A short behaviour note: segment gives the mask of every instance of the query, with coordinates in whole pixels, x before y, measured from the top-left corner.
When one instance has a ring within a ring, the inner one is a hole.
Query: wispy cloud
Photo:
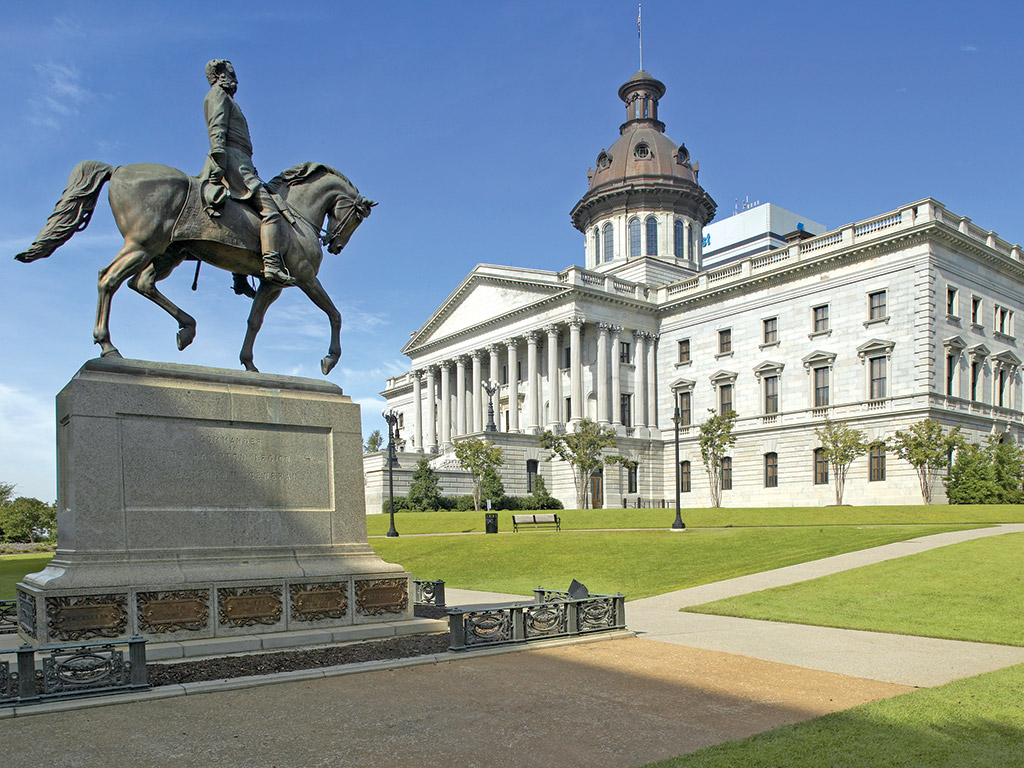
[[[974,45],[967,44],[960,47],[960,52],[975,52],[979,49]]]
[[[95,94],[83,85],[81,74],[77,68],[52,62],[47,62],[33,66],[36,72],[38,97],[29,101],[29,108],[28,120],[35,125],[55,129],[78,115],[80,107],[96,98]]]

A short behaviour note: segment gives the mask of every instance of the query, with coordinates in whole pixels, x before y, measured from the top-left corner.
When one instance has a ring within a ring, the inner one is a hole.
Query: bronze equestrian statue
[[[110,299],[123,282],[170,313],[178,321],[177,348],[183,351],[195,337],[197,321],[162,294],[155,286],[187,258],[207,263],[236,274],[236,292],[247,290],[246,275],[259,278],[239,359],[247,371],[258,371],[253,362],[253,344],[267,310],[286,286],[294,284],[328,315],[331,327],[330,351],[321,361],[321,370],[326,376],[340,359],[341,316],[317,277],[323,255],[321,245],[337,255],[376,203],[361,196],[348,179],[332,167],[319,163],[303,163],[286,170],[264,185],[252,165],[248,126],[232,97],[236,83],[231,63],[216,59],[206,66],[212,87],[205,103],[211,150],[200,179],[164,165],[138,164],[116,167],[95,161],[82,161],[73,170],[62,197],[32,245],[14,258],[25,263],[49,256],[89,222],[103,185],[109,181],[108,201],[125,243],[113,261],[100,272],[94,339],[105,356],[121,356],[109,337]]]

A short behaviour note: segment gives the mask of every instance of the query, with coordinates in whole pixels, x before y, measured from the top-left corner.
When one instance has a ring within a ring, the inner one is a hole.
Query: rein
[[[333,230],[329,230],[325,227],[319,226],[311,221],[296,210],[292,209],[295,215],[310,225],[315,232],[321,245],[327,247],[339,235],[354,214],[357,214],[357,209],[358,205],[354,200],[349,206],[348,211]]]

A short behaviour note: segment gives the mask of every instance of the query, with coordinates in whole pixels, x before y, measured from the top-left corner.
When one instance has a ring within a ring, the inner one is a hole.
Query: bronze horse
[[[263,270],[258,238],[259,218],[248,206],[229,200],[220,221],[232,224],[243,236],[226,242],[202,238],[182,239],[181,218],[188,215],[186,204],[198,187],[197,180],[174,168],[149,163],[116,167],[94,161],[83,161],[74,168],[64,194],[30,248],[14,257],[25,263],[47,257],[88,224],[103,185],[109,181],[109,204],[125,243],[115,258],[99,275],[97,311],[94,338],[105,356],[121,356],[110,340],[109,323],[111,297],[127,278],[129,286],[171,314],[178,321],[177,348],[183,351],[195,337],[196,321],[159,291],[155,285],[188,257],[235,273],[260,277]],[[331,253],[338,254],[376,203],[362,197],[345,176],[325,164],[303,163],[281,173],[266,185],[285,203],[296,220],[287,237],[282,256],[297,285],[330,319],[331,341],[328,354],[321,360],[322,373],[327,376],[339,360],[341,316],[317,277],[323,256],[321,244]],[[258,371],[253,362],[253,344],[269,306],[277,299],[284,287],[261,280],[252,303],[240,360],[247,371]]]

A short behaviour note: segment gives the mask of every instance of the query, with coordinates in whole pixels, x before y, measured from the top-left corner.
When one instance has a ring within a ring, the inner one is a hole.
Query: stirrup
[[[279,285],[287,286],[294,285],[296,281],[289,273],[280,254],[276,252],[271,252],[263,255],[263,279],[268,282]]]

